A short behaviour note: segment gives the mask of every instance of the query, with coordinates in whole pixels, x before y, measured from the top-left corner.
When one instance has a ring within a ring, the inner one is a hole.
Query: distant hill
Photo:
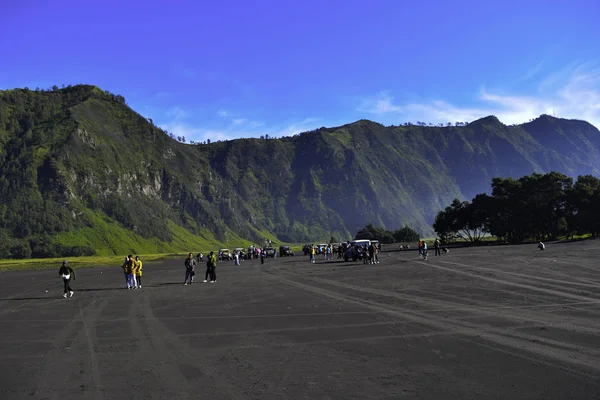
[[[0,244],[0,258],[11,254],[34,255],[143,252],[198,251],[207,247],[243,245],[269,237],[276,241],[299,242],[348,239],[368,222],[392,230],[407,225],[427,236],[433,233],[431,226],[436,213],[457,197],[470,199],[474,194],[488,191],[493,176],[518,177],[535,172],[559,171],[569,175],[597,174],[600,163],[600,132],[588,122],[555,118],[545,115],[523,125],[507,126],[491,115],[464,125],[440,127],[408,125],[387,127],[365,119],[339,127],[321,129],[282,139],[244,139],[197,145],[179,143],[126,105],[124,98],[87,84],[45,91],[18,89],[0,92]]]

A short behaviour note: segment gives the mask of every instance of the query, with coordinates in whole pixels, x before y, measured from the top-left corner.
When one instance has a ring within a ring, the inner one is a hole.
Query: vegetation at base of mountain
[[[43,90],[16,89],[0,91],[0,240],[0,257],[71,256],[82,254],[121,254],[132,249],[142,253],[179,252],[205,248],[231,247],[231,243],[261,243],[267,237],[278,243],[321,242],[333,236],[343,241],[369,222],[391,232],[408,225],[424,236],[434,235],[432,227],[436,213],[455,198],[466,199],[487,189],[486,183],[495,177],[516,177],[536,172],[563,171],[569,176],[597,174],[600,163],[600,132],[587,122],[542,116],[523,125],[506,126],[492,116],[471,122],[437,127],[422,122],[388,127],[366,120],[277,139],[242,139],[191,145],[162,129],[127,106],[124,98],[88,84]]]
[[[125,257],[120,255],[118,256],[93,256],[42,258],[16,259],[0,260],[0,271],[27,270],[54,269],[58,270],[63,260],[68,259],[70,267],[77,268],[100,267],[118,267],[122,265]],[[175,257],[184,259],[187,254],[177,255],[169,253],[161,254],[142,254],[132,253],[141,257],[144,264],[145,269],[154,262]]]
[[[491,195],[479,194],[474,197],[471,202],[455,199],[451,205],[438,213],[433,226],[444,242],[459,238],[475,243],[480,242],[485,234],[493,235],[498,241],[506,243],[519,243],[530,240],[554,240],[561,236],[571,237],[589,234],[595,237],[600,233],[600,215],[597,211],[600,207],[600,179],[591,175],[580,175],[575,182],[564,174],[552,171],[546,174],[534,174],[515,179],[493,178]]]
[[[358,231],[353,239],[357,240],[361,239],[378,240],[383,244],[397,243],[416,242],[420,239],[419,233],[407,226],[394,231],[385,230],[384,228],[376,227],[372,224],[369,224]]]

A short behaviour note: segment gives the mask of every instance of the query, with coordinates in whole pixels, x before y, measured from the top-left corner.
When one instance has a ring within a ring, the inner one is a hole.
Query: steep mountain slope
[[[215,243],[242,244],[244,239],[257,241],[271,234],[282,240],[294,242],[349,238],[361,227],[370,222],[393,230],[405,224],[428,235],[434,215],[456,197],[467,197],[488,190],[491,178],[557,170],[569,174],[598,173],[600,132],[588,123],[544,116],[521,126],[506,126],[492,116],[457,127],[387,126],[364,120],[334,128],[326,128],[281,139],[245,139],[201,145],[187,145],[171,139],[168,134],[126,106],[124,99],[87,84],[48,91],[13,90],[0,92],[0,243],[0,257],[17,254],[50,254],[50,248],[58,243],[64,246],[53,252],[89,252],[91,248],[102,253],[134,251],[169,251],[191,243]],[[181,239],[188,231],[191,242]],[[68,244],[79,248],[64,250]]]

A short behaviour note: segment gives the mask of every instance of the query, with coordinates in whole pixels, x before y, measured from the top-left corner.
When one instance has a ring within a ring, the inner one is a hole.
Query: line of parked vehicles
[[[373,244],[379,252],[381,249],[381,245],[379,240],[357,239],[341,243],[324,243],[315,245],[311,244],[305,244],[303,247],[303,251],[304,255],[310,255],[312,247],[315,246],[316,255],[325,254],[328,246],[331,246],[331,254],[338,254],[338,258],[342,258],[346,261],[352,260],[353,261],[361,260],[366,257],[367,249]]]
[[[302,249],[303,255],[310,255],[313,245],[318,255],[325,254],[329,245],[331,248],[331,253],[339,256],[336,258],[342,258],[346,261],[352,260],[353,261],[362,260],[367,256],[368,248],[374,244],[377,251],[381,251],[381,243],[377,240],[358,239],[340,243],[323,243],[315,245],[311,244],[305,244]],[[240,260],[246,260],[250,258],[260,258],[261,252],[264,252],[265,256],[270,258],[295,256],[290,246],[281,245],[278,250],[272,246],[268,246],[261,248],[251,246],[247,249],[239,247],[232,250],[224,248],[219,250],[217,258],[221,261],[225,260],[230,261],[235,259],[235,255],[238,254]]]
[[[240,260],[246,260],[250,258],[248,257],[259,258],[262,251],[266,257],[276,258],[277,256],[282,257],[295,256],[290,246],[283,245],[279,247],[279,252],[274,246],[267,246],[263,248],[256,248],[251,246],[247,249],[239,247],[232,250],[224,248],[219,250],[218,255],[218,259],[221,261],[225,260],[229,261],[235,259],[235,255],[238,254]]]

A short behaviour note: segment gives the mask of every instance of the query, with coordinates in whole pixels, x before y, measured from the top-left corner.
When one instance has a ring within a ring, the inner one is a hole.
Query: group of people
[[[212,250],[207,257],[206,269],[204,283],[210,282],[211,283],[216,283],[216,276],[217,256]],[[193,255],[193,253],[189,253],[188,258],[184,261],[185,269],[185,274],[184,285],[192,284],[194,283],[195,269],[197,265],[197,262]],[[201,253],[199,253],[197,258],[199,263],[201,259],[202,261]]]
[[[125,277],[127,289],[135,289],[142,288],[142,274],[143,264],[138,255],[137,257],[136,255],[135,260],[131,254],[126,257],[125,261],[122,266]]]

